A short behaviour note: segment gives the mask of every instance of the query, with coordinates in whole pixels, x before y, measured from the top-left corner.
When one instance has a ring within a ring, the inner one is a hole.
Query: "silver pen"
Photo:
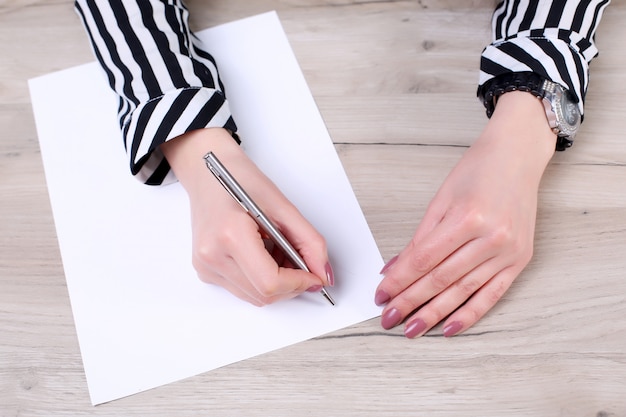
[[[299,254],[286,238],[256,204],[211,151],[204,156],[206,164],[209,169],[226,190],[246,211],[267,234],[275,244],[277,244],[294,265],[305,271],[310,272],[305,262]],[[320,293],[333,305],[335,305],[334,301],[323,286]]]

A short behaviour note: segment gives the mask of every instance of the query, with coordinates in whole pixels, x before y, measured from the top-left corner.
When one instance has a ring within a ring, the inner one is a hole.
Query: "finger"
[[[220,264],[223,276],[209,268],[204,268],[198,271],[198,275],[202,281],[208,283],[222,287],[237,297],[254,305],[259,307],[297,296],[299,293],[269,295],[267,294],[261,294],[248,278],[244,274],[239,266],[232,258],[226,258],[228,259]],[[321,285],[314,285],[306,290],[314,289],[321,288]]]
[[[388,329],[397,325],[409,314],[433,298],[469,272],[495,255],[495,250],[489,250],[477,239],[464,245],[424,276],[416,279],[409,275],[405,276],[400,275],[405,272],[397,267],[400,260],[391,268],[385,277],[385,282],[381,283],[380,288],[389,283],[398,282],[397,287],[404,287],[403,281],[411,283],[390,299],[382,314],[381,323],[384,328]]]
[[[445,219],[418,244],[414,237],[409,244],[399,255],[392,267],[387,269],[383,278],[376,291],[386,294],[390,300],[404,291],[411,285],[429,273],[443,261],[452,255],[461,247],[471,242],[478,237],[473,228],[464,227],[458,228],[458,221]],[[479,262],[473,264],[472,267],[485,260],[485,256],[478,256]]]
[[[281,210],[279,215],[273,219],[277,227],[303,259],[310,271],[321,279],[321,284],[325,286],[334,286],[334,274],[329,261],[326,242],[324,238],[301,214],[294,206],[290,205],[287,209]]]
[[[234,262],[238,265],[246,281],[250,282],[265,302],[272,302],[278,299],[291,298],[305,291],[313,286],[322,284],[321,280],[312,274],[301,270],[280,267],[266,250],[262,240],[257,232],[257,239],[241,239],[229,249]],[[247,237],[253,234],[249,231]]]
[[[254,295],[254,291],[247,291],[238,286],[234,284],[234,281],[228,280],[218,275],[214,275],[210,278],[206,277],[201,278],[203,282],[206,282],[223,288],[229,292],[236,297],[240,299],[261,308],[264,304]]]
[[[384,328],[389,329],[399,324],[408,315],[428,302],[442,292],[447,291],[449,287],[476,268],[494,257],[497,253],[496,249],[477,239],[468,243],[459,249],[422,278],[414,282],[390,301],[382,313],[381,323]],[[497,271],[493,271],[490,275],[484,276],[481,285]],[[392,278],[396,270],[394,266],[388,277]]]
[[[237,297],[254,305],[259,306],[264,305],[259,294],[251,284],[245,278],[236,264],[231,257],[220,251],[212,251],[206,250],[203,252],[193,254],[193,264],[199,278],[203,282],[213,285],[221,286]]]
[[[258,174],[250,179],[251,183],[250,189],[253,196],[265,214],[285,237],[301,256],[310,271],[322,280],[321,284],[325,286],[334,286],[334,275],[329,262],[326,243],[324,238],[299,211],[264,174],[258,170]],[[261,193],[257,194],[257,190],[265,190]]]
[[[458,280],[443,292],[426,303],[406,320],[405,329],[405,335],[410,338],[414,338],[422,335],[447,317],[475,294],[482,286],[496,275],[506,264],[499,258],[492,258],[477,267]]]
[[[444,336],[451,337],[463,332],[472,326],[486,314],[504,295],[520,272],[522,268],[516,267],[509,267],[498,273],[481,288],[461,307],[448,318],[444,324],[443,329]]]
[[[423,217],[420,221],[413,238],[414,242],[420,242],[441,223],[446,213],[446,209],[449,205],[447,199],[441,198],[437,194],[430,203]]]
[[[238,297],[258,306],[264,305],[276,301],[273,297],[261,294],[242,271],[238,262],[233,256],[233,247],[236,251],[245,242],[255,242],[261,252],[271,260],[272,257],[267,250],[275,250],[271,242],[262,238],[257,226],[250,216],[243,212],[236,211],[228,223],[231,227],[223,227],[213,234],[211,239],[204,239],[200,234],[195,241],[192,261],[200,279],[205,282],[221,286]],[[277,253],[278,261],[281,261],[281,255]]]
[[[212,239],[197,239],[194,252],[193,263],[201,278],[205,281],[222,282],[215,276],[224,277],[232,293],[240,294],[245,293],[248,297],[256,300],[255,305],[264,305],[295,296],[311,287],[321,285],[321,281],[312,274],[302,271],[294,277],[283,273],[279,276],[279,267],[276,261],[268,251],[268,244],[267,239],[263,239],[256,223],[248,214],[235,212],[232,216],[237,217],[229,222],[231,226],[220,229],[220,233],[214,234]],[[275,253],[280,262],[281,255]]]

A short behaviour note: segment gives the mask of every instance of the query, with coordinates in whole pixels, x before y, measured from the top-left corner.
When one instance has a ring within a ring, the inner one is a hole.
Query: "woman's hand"
[[[190,201],[193,237],[193,265],[202,281],[223,287],[236,296],[253,304],[259,306],[294,297],[305,291],[319,291],[322,286],[332,286],[335,280],[328,259],[325,240],[244,153],[225,129],[212,128],[192,131],[164,144],[161,148],[177,177],[187,192]],[[293,268],[284,258],[283,254],[265,238],[256,223],[227,192],[206,167],[203,156],[212,150],[220,160],[280,230],[304,259],[312,273]]]
[[[549,128],[542,103],[530,94],[522,92],[509,92],[500,97],[494,113],[480,137],[468,150],[444,182],[429,206],[411,241],[399,255],[390,260],[381,272],[384,277],[377,290],[375,300],[378,305],[386,305],[382,314],[382,326],[388,330],[406,320],[404,331],[409,338],[420,336],[444,319],[443,334],[448,337],[462,332],[478,321],[502,296],[532,257],[539,182],[546,166],[555,150],[556,136]]]

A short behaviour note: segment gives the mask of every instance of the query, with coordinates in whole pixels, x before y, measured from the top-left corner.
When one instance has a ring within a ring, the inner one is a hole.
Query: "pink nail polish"
[[[392,308],[386,312],[383,316],[381,322],[382,327],[387,330],[392,328],[399,324],[402,320],[400,313],[396,308]]]
[[[379,273],[379,274],[383,275],[386,271],[387,272],[390,267],[397,261],[398,257],[398,255],[396,255],[387,262],[384,266]]]
[[[334,286],[335,281],[334,278],[334,272],[330,263],[328,261],[325,265],[325,271],[327,279],[328,282],[331,287]]]
[[[378,290],[375,295],[375,304],[379,306],[381,306],[389,302],[390,298],[389,294],[382,290]]]
[[[462,330],[463,326],[464,325],[460,322],[458,321],[454,321],[448,325],[444,327],[443,332],[444,337],[451,337],[455,335]]]
[[[414,338],[421,334],[427,328],[427,324],[423,320],[418,318],[418,319],[412,321],[406,326],[405,331],[405,336],[408,338]]]

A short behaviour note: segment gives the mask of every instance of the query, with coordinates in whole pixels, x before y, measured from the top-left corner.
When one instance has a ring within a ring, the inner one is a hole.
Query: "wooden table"
[[[601,54],[592,64],[592,78],[586,105],[586,119],[573,149],[555,155],[542,183],[534,259],[498,305],[484,319],[460,337],[443,339],[440,326],[419,340],[406,340],[400,328],[384,332],[376,319],[319,338],[98,407],[90,404],[49,202],[26,79],[94,60],[85,34],[69,0],[0,0],[0,401],[0,416],[294,416],[626,416],[626,116],[626,52],[626,2],[617,0],[608,8],[596,38]],[[482,108],[475,98],[479,53],[488,41],[493,0],[454,1],[252,0],[189,1],[196,29],[271,10],[277,10],[385,259],[389,259],[407,243],[440,182],[486,123]],[[395,186],[386,179],[393,175],[401,179]]]

